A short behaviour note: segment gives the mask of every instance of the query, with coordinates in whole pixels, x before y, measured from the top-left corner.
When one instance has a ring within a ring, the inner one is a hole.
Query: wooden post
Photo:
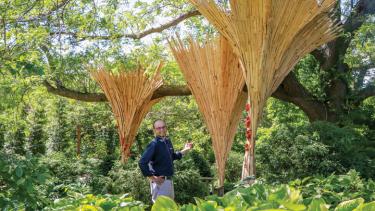
[[[245,152],[243,164],[241,180],[246,184],[251,184],[255,181],[254,180],[249,178],[255,178],[255,170],[256,166],[255,165],[255,161],[254,146],[255,146],[253,138],[254,138],[252,133],[251,124],[251,114],[250,116],[251,108],[249,101],[246,105],[246,109],[247,115],[245,120],[246,136]]]

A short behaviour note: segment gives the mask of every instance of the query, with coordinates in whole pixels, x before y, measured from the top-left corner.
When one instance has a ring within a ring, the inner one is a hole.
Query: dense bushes
[[[240,153],[235,152],[231,152],[227,160],[225,172],[225,178],[226,182],[234,183],[240,181],[241,179],[242,167],[243,159],[244,155]]]
[[[110,181],[106,185],[108,192],[112,194],[119,194],[128,193],[137,200],[145,202],[147,204],[151,204],[150,187],[148,179],[143,176],[137,166],[137,162],[131,160],[125,165],[117,163],[109,173]],[[199,172],[192,164],[192,160],[188,158],[184,158],[183,160],[176,162],[176,171],[173,179],[176,196],[176,201],[179,203],[185,203],[192,202],[194,197],[203,197],[207,195],[209,189],[207,184],[201,181]]]
[[[40,163],[37,159],[29,155],[23,156],[12,155],[0,152],[0,207],[3,209],[18,209],[35,210],[45,206],[49,201],[47,198],[48,194],[46,192],[46,184],[47,180],[50,176],[46,167]]]
[[[363,150],[369,141],[357,131],[351,128],[340,128],[333,124],[324,122],[317,122],[311,124],[299,126],[290,126],[287,124],[280,124],[267,129],[259,129],[259,132],[256,153],[258,176],[270,181],[286,182],[295,179],[305,177],[312,175],[323,175],[327,176],[332,173],[342,173],[354,168],[361,173],[364,177],[369,178],[375,176],[375,163]]]
[[[127,164],[124,165],[119,162],[116,163],[112,169],[108,174],[109,181],[105,185],[109,193],[114,194],[119,194],[128,193],[136,199],[144,202],[149,204],[151,199],[150,194],[150,186],[147,179],[142,175],[138,167],[137,168],[137,163],[130,159]]]

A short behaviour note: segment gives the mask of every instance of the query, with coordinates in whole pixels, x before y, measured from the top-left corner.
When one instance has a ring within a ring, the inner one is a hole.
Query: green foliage
[[[53,122],[52,123],[50,131],[49,129],[50,134],[49,135],[51,140],[50,141],[52,150],[55,151],[60,152],[65,151],[65,152],[69,151],[70,143],[71,141],[69,131],[69,127],[67,122],[66,109],[66,105],[67,103],[65,99],[58,99],[56,103],[55,112],[55,117]]]
[[[151,211],[163,211],[174,210],[178,210],[178,206],[173,200],[168,197],[163,196],[159,196],[156,201],[152,207]]]
[[[339,127],[334,124],[326,122],[315,122],[310,126],[309,132],[313,138],[315,137],[322,143],[329,146],[329,151],[333,159],[340,163],[346,170],[352,169],[356,169],[364,177],[369,178],[373,178],[373,175],[375,175],[375,163],[373,159],[371,159],[371,154],[367,154],[368,150],[375,150],[375,140],[371,140],[371,137],[367,136],[367,134],[362,132],[362,128],[357,128],[353,125],[351,126]]]
[[[347,192],[346,197],[341,198],[336,201],[325,201],[329,200],[317,190],[308,193],[308,195],[305,195],[304,190],[309,188],[310,184],[305,184],[304,186],[286,185],[268,185],[260,182],[257,182],[249,187],[239,187],[227,193],[222,198],[215,195],[206,197],[205,200],[199,198],[195,198],[195,204],[190,204],[178,205],[170,199],[166,197],[159,197],[153,206],[152,210],[221,210],[292,210],[310,210],[370,210],[374,208],[375,202],[373,198],[364,199],[355,192],[351,193]],[[346,178],[353,184],[357,182],[359,178],[352,178],[353,171],[347,175],[335,176],[330,176],[340,180]],[[331,189],[331,194],[342,195],[341,190],[337,189],[335,190]],[[328,187],[333,184],[327,181],[322,182]],[[291,182],[294,184],[302,181],[298,181]],[[373,184],[372,180],[368,184]],[[351,189],[347,186],[347,190]],[[304,198],[305,196],[309,198]]]
[[[313,96],[320,100],[323,100],[327,98],[325,90],[327,89],[329,77],[328,78],[327,72],[322,70],[320,66],[318,61],[311,55],[307,55],[307,56],[297,63],[294,72],[299,80],[299,81],[303,82],[304,88],[305,86]]]
[[[146,206],[141,202],[135,200],[127,194],[121,195],[123,196],[105,194],[107,195],[95,195],[89,194],[85,195],[79,194],[72,194],[72,196],[62,199],[57,200],[50,206],[43,210],[52,211],[75,210],[79,211],[83,210],[100,211],[119,210],[124,211],[140,211],[144,210],[147,206]]]
[[[212,176],[212,172],[210,170],[210,165],[209,163],[203,155],[199,152],[195,150],[191,150],[186,156],[184,156],[183,160],[176,162],[176,169],[182,171],[185,169],[195,169],[199,171],[200,176],[205,177],[210,177]]]
[[[311,124],[297,126],[288,124],[280,124],[267,128],[259,128],[256,156],[258,175],[266,180],[287,182],[294,179],[306,177],[312,175],[328,175],[334,172],[339,173],[343,173],[351,169],[355,169],[360,172],[362,176],[369,178],[373,177],[375,168],[374,163],[364,150],[369,148],[368,141],[366,137],[352,128],[346,127],[339,127],[334,124],[325,122],[315,122]]]
[[[267,129],[259,129],[256,156],[258,175],[263,178],[270,181],[279,181],[286,182],[297,178],[306,177],[310,175],[321,174],[328,174],[335,171],[340,172],[343,170],[339,162],[333,159],[329,150],[329,146],[323,144],[313,137],[307,134],[303,135],[307,128],[302,127],[298,128],[285,125],[280,125]]]
[[[194,196],[201,197],[207,194],[208,186],[199,179],[203,176],[213,176],[211,169],[214,165],[214,157],[209,134],[193,96],[167,97],[154,106],[143,122],[138,132],[137,139],[131,150],[132,156],[129,163],[125,166],[115,162],[119,159],[118,138],[114,118],[107,103],[87,103],[53,97],[41,83],[47,79],[54,87],[72,89],[84,93],[100,92],[98,85],[91,79],[87,69],[87,65],[101,65],[114,71],[141,65],[153,67],[160,59],[166,62],[161,72],[166,84],[185,85],[186,81],[165,44],[165,38],[178,31],[182,34],[187,32],[200,42],[217,33],[202,16],[190,18],[179,25],[140,40],[129,39],[122,35],[139,32],[176,18],[184,12],[192,10],[192,5],[183,0],[91,1],[86,0],[66,1],[62,7],[55,7],[62,2],[47,0],[42,1],[0,0],[0,28],[4,29],[0,35],[0,149],[7,153],[1,155],[1,166],[0,195],[3,205],[17,209],[38,209],[56,199],[67,200],[59,208],[71,204],[77,209],[86,208],[100,209],[96,203],[85,204],[85,201],[107,201],[111,204],[121,202],[121,197],[104,195],[92,196],[87,194],[130,193],[135,199],[150,203],[148,182],[140,173],[135,161],[152,138],[151,124],[154,119],[161,118],[166,120],[171,138],[176,149],[181,149],[186,141],[193,140],[196,149],[181,161],[176,162],[176,175],[175,179],[176,199],[178,203],[192,202]],[[344,59],[350,70],[343,74],[334,69],[323,71],[318,61],[311,54],[302,59],[295,68],[294,73],[303,86],[317,99],[323,102],[330,102],[326,95],[332,80],[344,79],[350,91],[342,102],[345,111],[336,124],[321,122],[310,124],[304,112],[292,104],[273,99],[268,101],[257,139],[256,156],[258,175],[270,182],[288,182],[293,179],[309,176],[316,179],[301,180],[299,187],[304,198],[304,206],[311,210],[325,210],[326,204],[332,204],[331,209],[342,201],[362,198],[367,202],[374,199],[370,192],[374,185],[356,180],[354,176],[346,175],[338,179],[331,172],[342,173],[354,167],[365,178],[373,178],[375,174],[375,98],[369,98],[362,103],[352,104],[351,100],[356,98],[359,90],[373,83],[373,76],[370,71],[374,62],[374,17],[363,18],[364,23],[355,33],[345,56],[338,59]],[[241,123],[238,130],[226,168],[226,190],[231,190],[239,179],[245,138],[245,129]],[[360,204],[358,210],[371,209],[372,204],[362,204],[359,199],[343,203],[339,209]],[[82,127],[80,156],[76,150],[76,126]],[[50,170],[51,176],[45,183],[32,179],[44,174],[43,166]],[[206,210],[222,205],[209,200],[196,205]],[[228,1],[218,1],[224,8],[228,8]],[[41,163],[29,154],[40,155]],[[188,210],[194,210],[193,204],[184,206]],[[317,179],[317,174],[329,177]],[[34,187],[32,194],[27,187]],[[73,192],[82,194],[73,197]],[[26,199],[29,207],[24,206]]]
[[[292,186],[301,190],[301,193],[304,198],[304,203],[309,203],[313,200],[318,196],[328,203],[335,207],[338,204],[342,201],[345,201],[360,197],[361,198],[368,202],[375,200],[375,183],[372,179],[367,181],[360,178],[359,173],[351,169],[347,174],[343,175],[331,175],[327,177],[308,177],[301,180],[296,180],[289,183]]]
[[[48,203],[47,195],[43,187],[46,183],[47,179],[50,177],[47,168],[42,165],[37,159],[28,154],[26,157],[0,153],[0,207],[4,209],[19,209],[23,208],[27,210],[35,210],[44,206]]]
[[[233,152],[231,152],[227,160],[225,172],[225,180],[228,182],[233,183],[238,182],[241,178],[242,168],[243,156],[245,156],[241,153]]]
[[[150,191],[150,186],[148,180],[141,173],[137,166],[137,162],[128,159],[128,163],[124,165],[119,162],[116,162],[113,168],[108,174],[110,180],[101,188],[106,188],[109,193],[116,194],[128,193],[134,197],[137,200],[145,202],[148,204],[151,202]]]
[[[174,186],[175,192],[175,198],[176,202],[181,203],[186,203],[193,202],[195,196],[196,197],[203,197],[207,195],[208,195],[209,190],[209,186],[206,182],[201,180],[201,176],[198,172],[198,171],[192,169],[188,169],[186,170],[180,171],[176,171],[175,175],[173,179]]]
[[[100,193],[102,180],[101,179],[102,177],[100,167],[102,161],[98,159],[92,158],[74,158],[74,159],[66,157],[63,153],[55,153],[50,155],[47,157],[43,157],[42,162],[50,171],[55,177],[51,180],[52,185],[50,187],[50,198],[55,199],[67,196],[70,191],[86,194],[93,192],[94,193]]]
[[[136,199],[144,202],[147,204],[151,204],[150,185],[148,179],[142,175],[137,165],[137,162],[131,160],[125,165],[118,162],[108,174],[109,180],[102,186],[110,193],[115,194],[128,193]],[[201,180],[201,176],[191,163],[192,162],[185,158],[177,163],[176,161],[176,171],[173,178],[174,187],[176,194],[176,201],[179,203],[187,203],[193,201],[193,196],[202,197],[208,194],[209,185]],[[179,162],[185,162],[183,161],[190,163],[177,164]]]
[[[25,127],[23,124],[19,124],[21,125],[17,126],[15,131],[11,136],[13,139],[13,141],[11,141],[10,146],[15,154],[24,155],[26,154],[26,149],[25,145],[26,141]]]
[[[37,109],[37,110],[33,112],[31,117],[29,121],[30,129],[30,133],[28,137],[29,145],[29,149],[33,155],[44,155],[46,152],[46,135],[44,130],[43,129],[46,119],[44,110],[41,109]]]

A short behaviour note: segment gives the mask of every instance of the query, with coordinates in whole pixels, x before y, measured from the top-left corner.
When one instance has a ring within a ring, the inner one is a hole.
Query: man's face
[[[167,132],[167,130],[165,122],[161,120],[159,120],[155,122],[153,128],[154,126],[154,132],[156,136],[158,136],[165,137]]]

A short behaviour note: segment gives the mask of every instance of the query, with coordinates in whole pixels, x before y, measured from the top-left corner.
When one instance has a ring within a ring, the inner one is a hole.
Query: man
[[[174,171],[173,161],[181,159],[184,154],[185,154],[193,148],[193,143],[186,143],[184,149],[180,151],[175,152],[172,144],[170,140],[167,136],[167,130],[165,122],[162,120],[156,120],[153,125],[155,137],[149,144],[146,149],[139,161],[139,166],[141,170],[143,175],[148,177],[150,181],[152,200],[154,203],[157,197],[161,195],[167,196],[174,199],[174,191],[172,178]]]

